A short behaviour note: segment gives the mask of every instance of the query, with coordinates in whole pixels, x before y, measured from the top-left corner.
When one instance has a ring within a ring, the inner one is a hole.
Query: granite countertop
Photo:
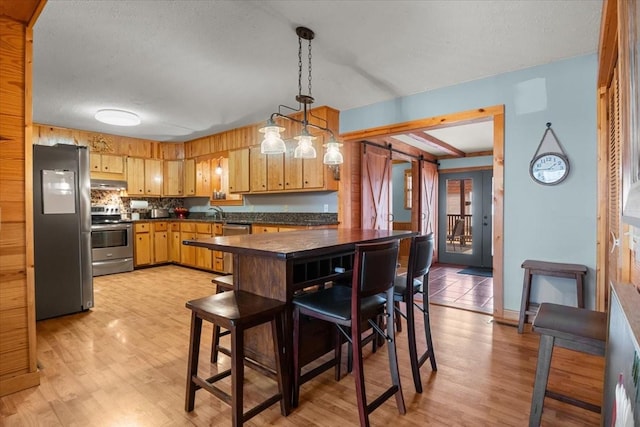
[[[209,222],[224,223],[245,224],[249,225],[256,224],[290,225],[309,226],[338,225],[337,214],[333,213],[230,213],[226,212],[222,218],[202,212],[192,212],[187,219],[181,219],[174,216],[167,218],[142,218],[133,222],[179,221],[190,222]]]

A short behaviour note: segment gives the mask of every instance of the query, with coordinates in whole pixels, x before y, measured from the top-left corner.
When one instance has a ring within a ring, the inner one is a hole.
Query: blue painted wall
[[[585,292],[588,307],[595,308],[596,216],[596,90],[597,56],[592,54],[512,72],[341,112],[340,119],[341,133],[501,104],[505,105],[504,250],[504,309],[519,311],[523,272],[520,266],[523,260],[530,259],[586,264],[589,268]],[[534,183],[529,175],[528,167],[544,132],[546,122],[552,122],[555,131],[571,162],[571,173],[564,182],[556,186],[544,186]],[[532,299],[575,304],[575,286],[567,279],[538,277],[534,280]]]
[[[408,163],[401,163],[393,164],[392,171],[392,213],[394,222],[411,222],[411,210],[404,207],[404,171],[407,169],[411,169],[411,163],[407,162]]]

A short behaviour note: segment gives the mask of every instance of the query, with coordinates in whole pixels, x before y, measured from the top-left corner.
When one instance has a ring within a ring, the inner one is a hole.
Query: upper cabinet
[[[145,190],[145,196],[162,196],[163,180],[163,161],[155,159],[144,159],[144,168]]]
[[[141,196],[145,195],[145,186],[144,163],[144,159],[129,157],[127,160],[127,191],[130,196],[135,196],[133,195]]]
[[[90,153],[90,166],[91,172],[100,172],[120,174],[124,174],[124,158],[121,156],[105,154]]]
[[[146,159],[130,157],[127,160],[127,191],[130,196],[161,196],[163,187],[163,161],[155,159]]]
[[[199,158],[195,163],[196,175],[195,195],[202,197],[212,197],[211,172],[210,158],[202,159]]]
[[[230,186],[230,192],[247,193],[273,193],[330,190],[338,190],[338,184],[330,170],[323,162],[323,135],[318,135],[314,142],[317,152],[316,158],[310,159],[300,159],[294,157],[294,151],[298,141],[292,140],[286,142],[287,149],[284,154],[262,155],[259,145],[253,146],[244,155],[248,155],[248,159],[243,163],[236,164],[230,160],[229,167],[229,176],[248,181],[250,186],[241,188],[234,186]],[[249,167],[243,166],[248,163]]]
[[[249,148],[242,148],[244,149],[230,150],[228,154],[229,158],[228,165],[228,177],[229,193],[239,193],[248,192],[250,187],[249,180]]]
[[[196,194],[196,176],[195,159],[192,158],[184,160],[184,196],[192,196]]]
[[[164,183],[163,195],[168,196],[181,197],[185,195],[184,186],[184,160],[166,160],[164,163],[163,184]]]
[[[92,178],[103,179],[117,179],[121,180],[125,178],[125,157],[111,154],[102,154],[90,152],[90,172]]]

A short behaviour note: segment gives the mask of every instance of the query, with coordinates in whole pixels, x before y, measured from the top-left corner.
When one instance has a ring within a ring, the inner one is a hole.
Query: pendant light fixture
[[[330,165],[338,165],[343,163],[343,157],[338,148],[343,145],[336,141],[333,132],[328,128],[309,123],[310,105],[315,101],[312,95],[312,66],[311,41],[315,36],[313,31],[305,27],[296,27],[296,33],[298,37],[298,94],[295,99],[299,104],[297,109],[284,105],[280,105],[277,112],[272,113],[265,126],[258,130],[265,135],[261,145],[261,154],[280,154],[286,151],[285,143],[280,135],[285,129],[274,122],[278,117],[301,124],[302,128],[301,134],[294,138],[299,142],[294,151],[294,157],[303,159],[316,158],[317,153],[313,143],[317,138],[309,132],[309,128],[314,128],[330,134],[330,139],[324,146],[327,150],[323,158],[324,163]],[[302,57],[302,40],[308,40],[307,54],[308,58],[308,94],[302,94],[302,70],[303,66]],[[280,111],[282,107],[297,112],[302,110],[304,116],[301,120],[284,115]]]

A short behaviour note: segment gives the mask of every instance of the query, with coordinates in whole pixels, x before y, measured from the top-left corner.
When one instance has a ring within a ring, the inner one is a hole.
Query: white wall
[[[521,70],[341,112],[340,121],[341,133],[501,104],[505,105],[504,247],[504,308],[519,311],[523,271],[520,266],[523,260],[530,259],[583,264],[589,267],[585,292],[588,307],[595,308],[596,216],[596,90],[597,56],[592,54]],[[546,122],[550,122],[571,162],[571,173],[564,182],[556,186],[544,186],[534,183],[528,174],[529,163],[544,133]],[[532,299],[575,304],[575,286],[567,279],[535,278]]]

